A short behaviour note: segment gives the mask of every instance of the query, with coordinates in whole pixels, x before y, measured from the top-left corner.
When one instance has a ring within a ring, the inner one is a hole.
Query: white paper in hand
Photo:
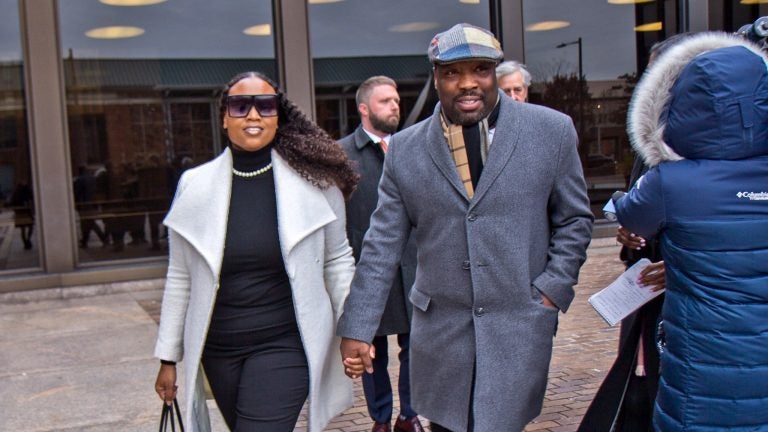
[[[588,301],[598,313],[610,326],[614,326],[631,313],[662,293],[665,290],[652,291],[650,287],[643,287],[638,284],[639,273],[652,262],[644,257],[628,269],[607,287],[592,295]]]

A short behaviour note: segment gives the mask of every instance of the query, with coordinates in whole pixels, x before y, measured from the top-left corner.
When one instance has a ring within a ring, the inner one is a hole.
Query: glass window
[[[0,16],[0,204],[0,271],[24,268],[39,267],[39,251],[38,230],[35,224],[34,186],[30,160],[30,154],[25,101],[23,61],[20,38],[19,15],[19,6],[17,0],[0,0],[0,8],[3,12]]]
[[[724,0],[722,3],[722,11],[716,11],[713,15],[715,18],[722,17],[722,23],[717,23],[717,28],[731,32],[735,32],[745,25],[751,24],[760,17],[768,16],[768,3],[764,0]],[[714,4],[721,4],[716,2]]]
[[[60,38],[66,84],[67,109],[74,196],[78,221],[79,261],[83,263],[132,258],[166,257],[167,239],[161,223],[172,199],[178,179],[183,171],[213,158],[227,144],[221,133],[217,103],[218,91],[235,74],[251,70],[261,71],[276,80],[272,11],[270,0],[229,0],[221,3],[204,0],[69,0],[59,2]]]
[[[415,106],[418,96],[431,76],[431,66],[426,55],[428,44],[435,34],[463,21],[490,29],[490,10],[488,0],[430,0],[410,1],[400,0],[383,2],[374,0],[309,0],[310,35],[315,79],[317,120],[332,136],[339,138],[352,133],[359,123],[354,97],[358,85],[371,76],[386,75],[397,81],[401,102],[401,126],[414,107],[419,111],[418,119],[431,114],[437,98],[432,95],[423,106]]]
[[[548,106],[572,116],[580,138],[579,150],[587,181],[593,211],[598,218],[602,218],[601,208],[615,190],[626,189],[634,157],[625,129],[628,102],[639,76],[647,64],[648,51],[651,45],[676,32],[676,16],[670,16],[676,9],[674,0],[660,0],[636,3],[630,0],[585,0],[575,9],[570,0],[523,0],[525,60],[534,80],[528,94],[530,102]]]

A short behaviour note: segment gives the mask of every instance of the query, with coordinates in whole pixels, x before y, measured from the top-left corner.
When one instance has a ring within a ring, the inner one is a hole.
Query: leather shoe
[[[389,422],[385,423],[383,423],[375,422],[373,428],[372,426],[371,432],[391,432],[391,427]]]
[[[417,415],[403,420],[399,416],[395,423],[394,432],[424,432],[424,430]]]

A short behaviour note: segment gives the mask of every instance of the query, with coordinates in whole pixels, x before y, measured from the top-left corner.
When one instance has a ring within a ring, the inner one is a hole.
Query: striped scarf
[[[444,136],[446,139],[460,178],[465,188],[468,197],[472,199],[474,195],[474,189],[467,150],[464,135],[463,126],[452,124],[441,111],[440,116]],[[487,157],[489,145],[488,136],[489,125],[488,118],[485,118],[478,123],[480,139],[480,149],[483,165]],[[476,177],[479,178],[479,172]]]

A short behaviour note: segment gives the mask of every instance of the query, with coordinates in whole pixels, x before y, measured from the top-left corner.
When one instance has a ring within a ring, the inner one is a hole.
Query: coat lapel
[[[173,205],[163,223],[178,233],[190,243],[206,261],[214,275],[219,275],[223,254],[232,184],[232,155],[227,148],[220,156],[210,162],[195,169],[194,175],[190,175],[180,187],[174,200]],[[308,182],[290,167],[276,152],[272,150],[272,157],[275,182],[279,237],[285,260],[298,243],[313,232],[337,218],[322,191]]]
[[[361,125],[356,129],[354,137],[355,141],[355,145],[358,150],[362,150],[371,140],[367,133],[364,130]]]
[[[232,156],[228,148],[221,155],[209,162],[193,169],[179,186],[171,208],[164,221],[165,225],[178,233],[188,241],[206,261],[214,275],[218,277],[220,271],[223,254],[232,184]]]
[[[439,117],[441,106],[438,102],[432,117],[430,117],[427,134],[427,148],[430,156],[440,172],[459,193],[468,201],[469,201],[466,191],[459,177],[455,163],[450,153],[446,139],[445,139]]]
[[[274,150],[272,156],[276,193],[279,237],[284,260],[287,260],[292,250],[305,238],[325,225],[335,220],[336,216],[322,191],[311,184],[289,166]]]
[[[490,146],[488,156],[478,183],[475,192],[470,208],[475,206],[488,191],[496,179],[504,169],[516,147],[520,136],[520,122],[519,103],[507,98],[502,97],[500,110],[493,139]]]

